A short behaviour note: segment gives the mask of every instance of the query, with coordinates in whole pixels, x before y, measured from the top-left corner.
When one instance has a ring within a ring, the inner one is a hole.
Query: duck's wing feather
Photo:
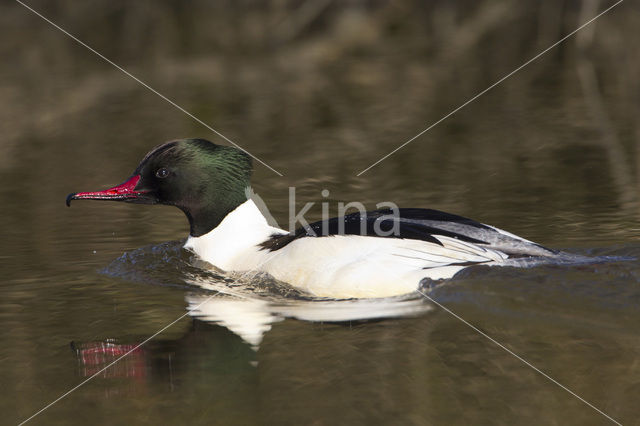
[[[447,241],[457,240],[461,243],[465,243],[503,252],[510,258],[533,256],[552,256],[557,252],[502,230],[464,217],[429,209],[404,208],[395,210],[385,209],[366,212],[357,212],[323,221],[319,221],[297,229],[295,233],[291,233],[274,235],[261,244],[261,248],[273,251],[278,250],[301,238],[314,238],[338,235],[354,235],[387,238],[396,238],[423,241],[441,246]]]

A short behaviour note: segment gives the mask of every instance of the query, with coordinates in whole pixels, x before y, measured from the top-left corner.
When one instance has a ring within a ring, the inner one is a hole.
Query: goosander
[[[558,252],[504,231],[460,216],[429,209],[406,208],[358,212],[304,226],[292,233],[270,225],[252,198],[248,196],[252,163],[250,155],[234,147],[217,145],[202,139],[183,139],[165,143],[154,148],[145,156],[133,173],[124,183],[103,191],[71,193],[66,200],[67,206],[74,200],[104,200],[134,203],[174,205],[184,212],[190,224],[190,233],[183,247],[224,272],[237,273],[267,273],[276,279],[319,297],[340,298],[388,297],[415,292],[423,279],[437,280],[450,278],[462,269],[475,265],[514,265],[513,259],[555,256]]]

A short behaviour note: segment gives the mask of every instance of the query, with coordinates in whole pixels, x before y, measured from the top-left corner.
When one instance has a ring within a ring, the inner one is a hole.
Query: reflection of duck
[[[431,305],[419,298],[394,297],[390,298],[339,300],[298,300],[282,298],[276,301],[247,297],[218,294],[214,296],[198,294],[193,294],[186,297],[190,315],[204,321],[213,323],[226,327],[255,348],[261,343],[264,334],[271,329],[271,325],[286,318],[294,318],[307,321],[320,322],[339,322],[358,321],[396,317],[416,316],[431,309]]]
[[[128,377],[144,382],[150,362],[156,357],[161,356],[167,363],[171,362],[171,354],[193,339],[195,331],[203,327],[196,327],[201,322],[218,325],[228,330],[239,337],[253,349],[257,351],[265,333],[269,331],[274,323],[290,318],[315,322],[340,323],[355,321],[364,321],[388,318],[413,317],[430,310],[432,306],[423,299],[403,297],[368,299],[336,300],[300,300],[284,298],[256,298],[237,292],[233,294],[215,293],[211,294],[197,293],[187,294],[186,299],[189,313],[195,320],[194,325],[181,339],[174,341],[155,341],[142,346],[113,339],[101,341],[80,343],[72,343],[72,349],[76,352],[83,376],[87,377],[101,371],[114,360],[123,357],[122,361],[101,373],[106,377]],[[224,285],[212,286],[202,282],[203,287],[220,290]],[[253,364],[254,360],[250,357],[245,357],[245,361]]]
[[[103,401],[105,409],[96,411],[97,418],[112,423],[133,413],[139,424],[149,420],[151,410],[159,410],[165,423],[185,423],[185,419],[204,424],[306,424],[345,418],[355,424],[366,422],[375,424],[378,417],[387,410],[397,418],[399,410],[414,406],[426,411],[441,402],[440,393],[451,389],[452,362],[463,363],[462,372],[468,372],[469,353],[455,354],[455,345],[446,329],[436,334],[436,339],[444,339],[444,347],[432,346],[432,330],[439,330],[440,320],[427,314],[424,319],[387,320],[361,324],[313,324],[292,320],[275,323],[258,351],[224,327],[197,319],[179,324],[170,336],[161,335],[145,344],[139,351],[131,354],[137,359],[128,362],[126,357],[95,378],[99,382],[85,388],[86,401]],[[80,374],[86,377],[115,360],[118,355],[131,349],[131,344],[141,342],[156,330],[151,324],[140,336],[131,335],[108,341],[76,343],[74,352]],[[108,348],[96,364],[96,351]],[[332,413],[332,417],[323,417],[323,413]],[[194,297],[207,296],[202,292]]]
[[[175,376],[184,381],[184,373],[188,371],[193,380],[204,381],[208,374],[223,376],[233,372],[251,371],[256,359],[256,352],[239,337],[225,328],[194,319],[183,335],[176,338],[166,339],[158,338],[139,346],[148,336],[138,337],[132,336],[121,338],[87,342],[72,342],[71,347],[76,355],[81,376],[88,377],[100,372],[100,376],[106,379],[119,378],[129,378],[138,391],[147,387],[152,388],[156,382],[172,382]],[[214,391],[210,383],[203,383],[203,387],[208,384],[208,391]],[[118,359],[118,362],[104,369]],[[255,385],[251,382],[247,389]]]
[[[465,267],[481,264],[490,265],[508,264],[510,259],[535,256],[552,257],[556,252],[511,234],[469,219],[433,210],[419,209],[391,209],[355,213],[306,226],[291,234],[269,225],[252,199],[247,200],[246,190],[250,183],[251,158],[239,149],[216,145],[202,139],[186,139],[163,144],[147,154],[130,178],[122,184],[104,191],[69,194],[67,203],[74,199],[111,200],[150,204],[160,203],[177,206],[184,211],[190,222],[190,235],[185,246],[210,263],[225,271],[261,271],[317,296],[340,298],[359,297],[384,297],[414,292],[423,278],[440,279],[449,278]]]

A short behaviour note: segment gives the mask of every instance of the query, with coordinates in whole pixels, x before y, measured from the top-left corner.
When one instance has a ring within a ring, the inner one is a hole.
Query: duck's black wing
[[[402,208],[400,209],[384,209],[366,212],[357,212],[323,221],[319,221],[297,229],[295,233],[274,235],[260,245],[265,249],[275,251],[300,238],[313,238],[340,235],[349,235],[420,240],[442,246],[443,244],[437,237],[447,237],[501,251],[510,257],[543,256],[552,256],[557,252],[494,227],[463,217],[431,209]]]

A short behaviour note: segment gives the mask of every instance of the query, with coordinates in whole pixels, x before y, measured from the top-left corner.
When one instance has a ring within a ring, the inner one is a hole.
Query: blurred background
[[[369,204],[388,199],[403,205],[444,208],[490,221],[527,214],[540,215],[540,222],[566,227],[562,216],[578,212],[592,215],[614,207],[637,219],[638,100],[640,59],[633,48],[640,17],[633,2],[615,10],[550,52],[357,179],[356,174],[613,3],[593,1],[508,2],[313,1],[239,2],[37,2],[29,3],[73,34],[284,174],[284,180],[257,163],[254,184],[263,197],[280,197],[288,186],[296,186],[305,199],[320,199],[320,188],[328,188],[335,200],[360,200]],[[58,191],[46,190],[50,198],[86,188],[100,187],[122,181],[151,147],[166,140],[198,136],[225,143],[214,134],[19,5],[9,3],[3,6],[2,73],[2,111],[3,135],[0,170],[7,173],[18,167],[43,184],[65,186]],[[270,202],[276,216],[288,213],[282,203]],[[595,230],[575,229],[573,235]]]
[[[334,214],[338,201],[361,201],[370,209],[383,200],[403,206],[434,208],[474,218],[549,246],[585,253],[635,255],[640,231],[640,106],[639,3],[626,1],[358,178],[358,173],[615,2],[598,0],[372,1],[70,1],[30,0],[26,3],[283,174],[254,163],[254,188],[283,227],[287,224],[289,186],[297,187],[297,204],[324,200],[319,191],[329,189]],[[0,4],[0,128],[0,203],[2,210],[0,261],[2,266],[0,379],[7,394],[0,406],[17,423],[81,380],[68,343],[126,336],[134,342],[184,313],[184,289],[137,284],[97,272],[126,251],[185,237],[189,226],[180,212],[168,207],[78,203],[68,210],[63,201],[69,192],[101,189],[123,182],[151,147],[175,138],[200,137],[226,145],[225,141],[14,1]],[[94,416],[106,423],[179,419],[192,423],[231,423],[259,421],[330,423],[326,410],[354,423],[380,419],[402,419],[404,423],[540,421],[599,425],[603,418],[528,371],[535,390],[552,396],[530,397],[527,384],[505,384],[507,372],[495,387],[477,375],[494,349],[445,315],[427,324],[388,321],[354,332],[341,328],[321,338],[315,325],[285,320],[258,353],[263,370],[246,370],[254,353],[216,327],[199,324],[191,342],[204,342],[188,359],[202,368],[183,377],[184,389],[202,389],[181,401],[162,381],[132,392],[130,383],[104,381],[33,422],[47,424],[89,421]],[[528,341],[530,318],[509,319],[524,326],[517,331],[499,328],[505,318],[491,310],[479,310],[475,294],[447,299],[462,311],[541,361],[561,352],[578,354],[553,364],[557,373],[579,365],[583,376],[572,384],[628,421],[635,419],[632,395],[639,396],[638,356],[637,305],[637,270],[625,270],[596,282],[586,298],[610,294],[613,280],[625,289],[605,303],[604,326],[586,338],[594,324],[548,337],[553,321],[533,327],[543,343],[553,339],[555,347]],[[192,384],[212,371],[202,367],[219,353],[230,364],[211,379],[236,382],[236,393],[222,386],[215,412],[210,411],[211,382]],[[546,301],[531,309],[544,318],[549,288],[525,288],[503,285],[495,297],[510,305],[521,297]],[[591,303],[562,292],[577,318],[594,316]],[[346,405],[324,405],[350,374],[357,383],[340,395]],[[193,326],[187,319],[163,336],[174,343]],[[448,347],[451,329],[470,334],[460,346]],[[421,378],[398,375],[398,362],[410,363]],[[468,344],[474,354],[447,363],[448,351],[459,355]],[[170,408],[156,419],[148,404],[166,404]],[[323,384],[306,382],[319,371],[331,372]],[[612,330],[622,333],[614,343],[596,344]],[[222,348],[228,344],[245,357],[241,363]],[[422,370],[425,357],[430,359],[437,375]],[[427,396],[423,379],[438,383]],[[568,307],[560,302],[555,310],[560,318]],[[320,217],[318,202],[308,218]],[[429,347],[413,346],[431,336]],[[584,282],[573,276],[568,282],[580,286]],[[459,383],[475,383],[459,393]],[[336,352],[351,341],[338,361]],[[490,275],[486,282],[508,282]],[[375,357],[363,355],[373,344]],[[309,343],[289,352],[288,346]]]

